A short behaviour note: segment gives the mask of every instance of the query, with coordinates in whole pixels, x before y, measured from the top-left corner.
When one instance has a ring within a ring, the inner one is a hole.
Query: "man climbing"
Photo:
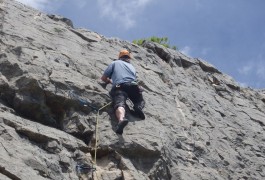
[[[127,97],[131,100],[134,105],[134,111],[136,115],[142,119],[145,119],[145,116],[142,110],[144,108],[145,102],[143,98],[141,90],[137,84],[136,79],[136,71],[130,62],[131,58],[129,51],[123,50],[119,52],[118,60],[113,61],[107,68],[104,72],[101,80],[108,84],[108,83],[112,83],[112,89],[110,93],[113,100],[113,105],[115,112],[116,117],[119,122],[116,128],[116,133],[122,135],[124,127],[128,124],[128,120],[125,117],[125,110]]]

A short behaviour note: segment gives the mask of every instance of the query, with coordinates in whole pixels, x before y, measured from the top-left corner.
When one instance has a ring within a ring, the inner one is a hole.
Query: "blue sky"
[[[72,20],[75,27],[82,27],[99,33],[107,37],[117,37],[121,39],[130,41],[151,36],[168,37],[171,45],[176,45],[180,51],[191,57],[204,59],[215,66],[221,71],[233,77],[242,86],[265,89],[265,4],[265,0],[17,0],[23,3],[47,13],[58,14],[66,17]]]

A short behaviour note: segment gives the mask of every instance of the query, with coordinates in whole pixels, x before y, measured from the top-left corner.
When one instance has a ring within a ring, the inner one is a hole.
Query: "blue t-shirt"
[[[114,86],[119,84],[127,82],[131,82],[135,80],[136,80],[136,71],[134,67],[129,63],[122,60],[116,60],[111,63],[104,72],[103,76],[104,75],[109,78],[112,79],[112,82]]]

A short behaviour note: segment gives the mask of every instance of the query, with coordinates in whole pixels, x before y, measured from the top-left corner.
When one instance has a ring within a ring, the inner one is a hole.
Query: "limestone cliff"
[[[234,80],[203,60],[188,57],[178,52],[150,42],[145,42],[143,48],[126,41],[107,37],[85,29],[74,28],[71,20],[57,15],[48,15],[11,0],[0,0],[0,109],[0,179],[6,180],[67,179],[123,179],[127,180],[160,179],[167,180],[172,179],[265,179],[265,91],[240,87]],[[140,83],[144,89],[146,120],[140,120],[129,114],[130,102],[128,102],[127,115],[130,122],[125,128],[123,136],[116,135],[114,131],[117,122],[111,106],[103,107],[97,116],[97,109],[108,104],[111,100],[108,94],[110,84],[105,88],[99,84],[102,72],[117,56],[119,51],[124,48],[131,50],[133,57],[132,63],[137,70]],[[96,129],[98,119],[97,158],[95,163],[95,153]],[[86,166],[79,169],[79,165]]]

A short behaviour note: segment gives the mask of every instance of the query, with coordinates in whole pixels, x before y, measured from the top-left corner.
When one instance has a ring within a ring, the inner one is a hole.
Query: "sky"
[[[154,36],[161,37],[168,37],[171,46],[176,46],[183,53],[190,57],[203,59],[213,65],[222,72],[232,77],[242,86],[258,89],[265,89],[265,4],[265,0],[16,0],[35,8],[45,13],[61,15],[72,20],[76,28],[81,27],[91,30],[107,37],[114,37],[132,42],[132,40]]]

